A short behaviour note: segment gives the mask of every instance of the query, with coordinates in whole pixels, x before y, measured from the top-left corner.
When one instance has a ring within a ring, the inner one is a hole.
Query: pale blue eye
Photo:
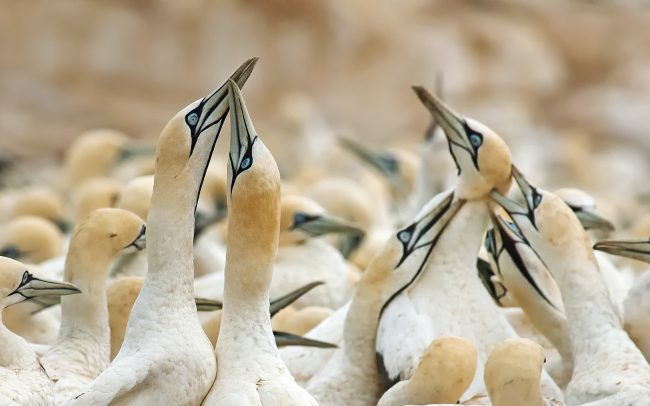
[[[246,157],[241,163],[240,165],[240,169],[243,170],[244,170],[250,167],[251,163],[251,159],[250,157]]]
[[[294,216],[294,223],[295,225],[299,225],[305,222],[306,221],[306,217],[304,214],[300,213],[296,213]]]
[[[188,125],[189,124],[193,126],[197,124],[198,120],[198,114],[196,113],[191,113],[187,118]]]
[[[535,208],[539,206],[540,205],[542,200],[542,196],[538,194],[536,194],[533,199],[533,203]]]
[[[402,232],[398,233],[398,238],[401,242],[406,243],[410,240],[411,237],[411,233],[408,231],[400,231]]]
[[[481,135],[476,133],[473,133],[469,135],[469,140],[472,146],[476,148],[480,146],[482,143],[483,139]]]

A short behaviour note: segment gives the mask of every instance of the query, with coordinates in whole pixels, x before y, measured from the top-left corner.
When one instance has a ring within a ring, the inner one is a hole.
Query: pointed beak
[[[361,229],[359,233],[350,233],[344,236],[339,242],[337,247],[343,257],[347,260],[354,251],[362,244],[365,237],[365,232]]]
[[[296,335],[284,332],[273,331],[277,347],[288,346],[300,346],[320,348],[338,348],[337,345]]]
[[[399,173],[399,163],[392,154],[385,152],[373,150],[362,143],[347,137],[339,137],[339,144],[347,150],[351,152],[364,162],[377,170],[384,176],[389,177],[394,176]]]
[[[132,253],[140,251],[146,248],[146,225],[143,224],[138,235],[135,240],[121,250],[123,254]]]
[[[218,310],[222,309],[222,302],[215,300],[208,299],[204,298],[196,297],[195,299],[195,303],[198,311],[202,311],[206,312]]]
[[[311,283],[310,283],[271,301],[270,304],[270,314],[272,318],[276,314],[281,310],[285,308],[310,291],[316,287],[325,284],[321,281],[316,281]]]
[[[593,246],[594,250],[599,250],[610,254],[634,259],[645,262],[650,263],[650,239],[646,238],[645,239],[613,240],[600,241]]]
[[[511,245],[520,242],[527,244],[522,232],[515,222],[505,218],[499,213],[494,210],[489,211],[491,221],[494,227],[494,240],[493,242],[495,249],[498,243],[496,235],[498,235],[500,240],[507,239]],[[502,246],[506,242],[501,241]]]
[[[230,150],[229,156],[232,173],[232,177],[231,190],[234,185],[237,175],[251,167],[253,163],[252,150],[252,146],[258,137],[238,86],[233,80],[229,80],[228,85],[231,127]]]
[[[72,294],[81,293],[81,291],[74,285],[70,283],[37,278],[30,273],[26,271],[20,284],[17,289],[7,296],[12,297],[11,304],[17,303],[34,298],[39,299],[52,296],[58,297]]]
[[[467,151],[473,155],[473,149],[469,141],[465,121],[463,117],[451,109],[444,103],[421,86],[414,86],[413,89],[420,100],[429,111],[439,126],[443,129],[450,144],[454,144]]]
[[[519,204],[515,201],[507,197],[502,195],[498,191],[494,190],[490,193],[491,200],[499,206],[505,211],[512,217],[513,214],[527,214],[527,209]]]
[[[354,235],[364,234],[362,229],[347,221],[331,216],[319,215],[309,217],[309,219],[295,226],[294,229],[298,229],[303,231],[313,237],[336,233],[341,234],[356,234]]]
[[[585,230],[598,230],[613,231],[615,228],[613,224],[608,220],[601,216],[593,210],[582,208],[575,208],[571,207]]]

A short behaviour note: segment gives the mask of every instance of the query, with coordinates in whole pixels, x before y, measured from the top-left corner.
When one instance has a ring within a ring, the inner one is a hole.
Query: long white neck
[[[600,274],[594,256],[589,254],[582,256],[576,253],[573,259],[557,265],[563,267],[558,279],[568,320],[569,332],[573,349],[574,363],[574,369],[578,370],[591,363],[596,359],[611,359],[613,352],[623,354],[628,353],[634,346],[621,327],[620,322],[613,308],[609,293]]]
[[[109,259],[98,258],[90,252],[83,252],[72,245],[66,259],[64,280],[75,285],[81,290],[81,294],[61,296],[61,325],[57,342],[68,342],[79,336],[78,332],[85,332],[97,338],[108,346],[109,339],[108,314],[106,296],[106,279],[107,269],[110,264]]]
[[[184,184],[176,185],[180,190],[168,190],[174,187],[174,183],[169,183],[163,178],[154,180],[154,188],[147,220],[147,252],[148,270],[142,291],[148,300],[163,301],[168,304],[165,308],[177,310],[194,308],[194,296],[193,279],[194,275],[193,260],[193,245],[194,211],[196,200],[196,195],[193,184]]]

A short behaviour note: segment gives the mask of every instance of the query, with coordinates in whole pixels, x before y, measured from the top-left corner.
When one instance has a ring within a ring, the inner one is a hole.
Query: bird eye
[[[470,142],[473,147],[477,148],[481,145],[483,141],[483,137],[479,134],[477,133],[473,133],[469,135],[469,140]]]
[[[240,170],[244,170],[250,167],[251,163],[251,158],[249,157],[245,157],[247,158],[243,159],[240,165]]]
[[[406,243],[410,240],[411,236],[411,233],[408,231],[404,230],[404,231],[399,232],[397,237],[401,242]]]
[[[22,278],[21,285],[27,283],[29,279],[29,275],[30,275],[28,271],[25,271],[23,274]]]
[[[305,222],[306,220],[306,216],[302,213],[296,213],[294,216],[294,225],[299,225]]]
[[[187,123],[192,126],[196,125],[198,121],[198,114],[195,112],[190,114],[187,117]]]
[[[542,200],[542,196],[541,195],[536,193],[533,198],[533,202],[534,208],[536,208],[540,205]]]

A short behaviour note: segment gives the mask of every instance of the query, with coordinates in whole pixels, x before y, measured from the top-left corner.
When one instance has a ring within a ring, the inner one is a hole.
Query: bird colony
[[[381,149],[349,136],[340,136],[334,147],[318,149],[319,158],[292,177],[281,176],[279,169],[305,159],[303,147],[314,139],[292,140],[279,152],[267,148],[241,93],[258,60],[246,60],[222,85],[179,111],[162,130],[155,147],[137,143],[120,132],[100,128],[80,135],[68,150],[57,183],[2,190],[0,198],[3,224],[0,236],[0,405],[258,405],[389,406],[443,404],[514,406],[563,405],[650,406],[650,226],[642,239],[621,229],[616,239],[596,241],[615,226],[597,212],[594,199],[579,189],[546,190],[519,169],[502,137],[488,126],[462,114],[423,87],[412,88],[432,123],[422,144],[413,149]],[[230,134],[216,146],[223,125],[228,122]]]

